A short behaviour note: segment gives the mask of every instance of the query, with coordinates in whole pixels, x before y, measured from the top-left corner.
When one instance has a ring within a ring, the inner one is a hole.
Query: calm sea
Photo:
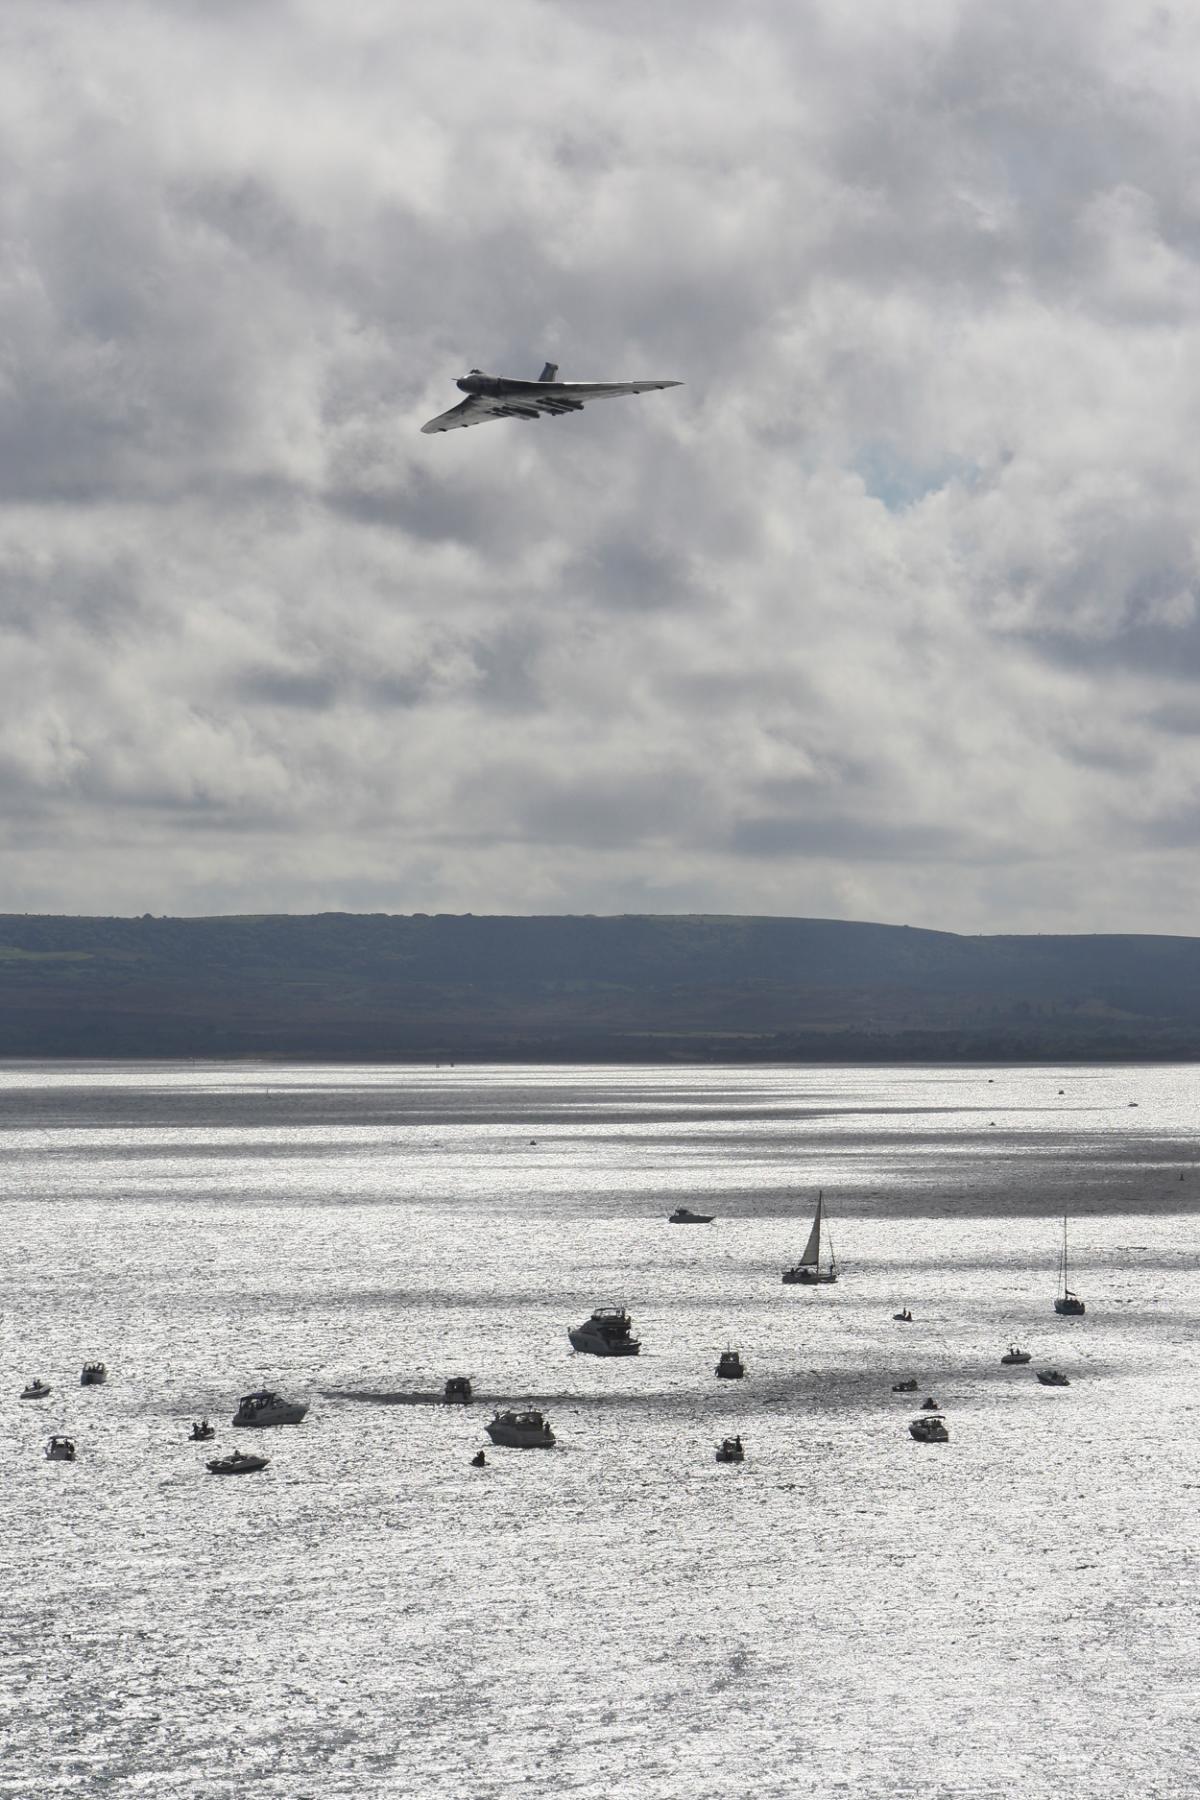
[[[352,1800],[373,1796],[706,1800],[710,1796],[1184,1796],[1200,1785],[1195,1700],[1200,1669],[1200,1515],[1197,1068],[681,1069],[10,1064],[1,1067],[0,1532],[0,1794]],[[264,1475],[218,1481],[186,1434],[201,1413],[218,1422],[217,1453],[246,1445],[228,1425],[239,1394],[264,1383],[312,1403],[304,1425],[254,1438],[272,1459]],[[484,1471],[469,1466],[494,1403],[534,1401],[550,1413],[557,1451],[489,1451]],[[600,1303],[628,1305],[644,1351],[620,1362],[573,1355],[565,1331]],[[842,1280],[830,1288],[783,1287],[823,1188]],[[437,1390],[452,1373],[470,1373],[483,1399],[470,1409],[371,1401]],[[1064,1213],[1084,1320],[1053,1314]],[[944,1405],[951,1443],[916,1445],[906,1425],[926,1392]],[[713,1364],[726,1345],[742,1351],[748,1379],[717,1383]],[[736,1430],[747,1448],[742,1468],[715,1465],[716,1442]],[[665,1224],[680,1201],[718,1216],[708,1228]],[[43,1459],[52,1430],[77,1441],[73,1466]],[[1010,1340],[1034,1352],[1026,1370],[999,1365]],[[78,1385],[88,1359],[108,1363],[105,1388]],[[54,1384],[44,1403],[17,1399],[35,1375]],[[1054,1365],[1071,1387],[1041,1388],[1032,1370]]]

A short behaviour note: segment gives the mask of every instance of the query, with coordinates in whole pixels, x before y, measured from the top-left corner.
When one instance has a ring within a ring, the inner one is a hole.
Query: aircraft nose
[[[474,371],[467,376],[457,380],[456,385],[462,391],[469,394],[481,392],[483,384],[483,379],[478,372]]]

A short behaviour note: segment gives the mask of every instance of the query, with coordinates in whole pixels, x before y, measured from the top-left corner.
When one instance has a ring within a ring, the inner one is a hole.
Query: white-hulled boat
[[[261,1455],[251,1454],[236,1451],[226,1456],[209,1461],[206,1466],[209,1472],[218,1475],[237,1475],[263,1471],[269,1464],[269,1458]]]
[[[639,1354],[641,1341],[632,1336],[632,1324],[629,1313],[622,1308],[597,1308],[585,1323],[568,1331],[569,1340],[576,1351],[604,1356],[627,1356]]]
[[[834,1283],[839,1277],[830,1234],[826,1226],[825,1233],[829,1248],[828,1263],[821,1267],[821,1242],[823,1219],[823,1190],[818,1195],[817,1206],[804,1252],[796,1264],[784,1271],[782,1278],[783,1284],[816,1285]]]
[[[20,1396],[21,1400],[40,1400],[48,1397],[51,1392],[51,1387],[39,1378],[29,1383],[22,1391]]]
[[[45,1455],[48,1460],[67,1462],[73,1462],[76,1458],[76,1450],[73,1441],[63,1435],[53,1435],[46,1446]]]
[[[539,1410],[498,1412],[485,1429],[494,1445],[524,1448],[553,1448],[556,1441],[548,1421]]]
[[[237,1411],[232,1420],[234,1426],[261,1428],[300,1424],[308,1411],[307,1403],[289,1402],[271,1390],[258,1390],[241,1398]]]

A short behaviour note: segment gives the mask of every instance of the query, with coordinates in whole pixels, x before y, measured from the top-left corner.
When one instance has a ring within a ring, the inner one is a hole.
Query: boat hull
[[[232,1424],[239,1427],[259,1429],[298,1424],[304,1419],[308,1408],[306,1403],[284,1403],[277,1406],[258,1409],[253,1413],[244,1415],[241,1411],[233,1417]]]
[[[1086,1310],[1085,1303],[1073,1296],[1056,1299],[1054,1303],[1054,1311],[1061,1316],[1080,1316],[1085,1314]]]
[[[209,1461],[206,1467],[211,1474],[222,1476],[244,1475],[263,1471],[268,1467],[269,1459],[261,1456],[245,1455]]]
[[[537,1432],[490,1424],[484,1428],[493,1444],[502,1447],[529,1448],[555,1448],[556,1440],[552,1431],[548,1429],[541,1432]]]
[[[783,1284],[809,1286],[834,1284],[839,1276],[834,1271],[816,1272],[806,1268],[797,1269],[793,1268],[785,1271],[782,1276]]]
[[[576,1328],[568,1331],[569,1342],[576,1351],[601,1356],[636,1356],[640,1350],[640,1341],[634,1339],[610,1340],[597,1333],[590,1332],[585,1329]]]

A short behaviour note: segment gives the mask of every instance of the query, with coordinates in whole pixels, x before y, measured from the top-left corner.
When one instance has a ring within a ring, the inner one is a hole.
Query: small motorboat
[[[209,1472],[215,1475],[238,1475],[259,1472],[267,1468],[269,1464],[269,1457],[235,1451],[229,1455],[211,1460],[206,1465]]]
[[[215,1437],[215,1429],[206,1417],[202,1420],[193,1423],[190,1434],[190,1442],[206,1442]]]
[[[632,1336],[632,1321],[625,1308],[597,1308],[583,1325],[568,1330],[569,1340],[576,1351],[605,1356],[626,1356],[639,1354],[641,1341]]]
[[[39,1378],[29,1383],[22,1391],[20,1396],[21,1400],[39,1400],[48,1397],[51,1392],[51,1386]]]
[[[290,1402],[271,1390],[258,1390],[241,1398],[237,1411],[232,1420],[234,1426],[261,1428],[299,1424],[305,1416],[308,1408],[306,1403]]]
[[[1070,1385],[1069,1378],[1056,1369],[1037,1370],[1037,1379],[1040,1384],[1055,1387],[1065,1387]]]
[[[714,1215],[701,1215],[681,1205],[668,1218],[668,1223],[679,1225],[709,1223],[713,1222]]]
[[[745,1375],[746,1371],[738,1352],[732,1349],[727,1349],[721,1353],[715,1371],[716,1377],[724,1379],[742,1379]]]
[[[1000,1360],[1003,1365],[1025,1365],[1031,1361],[1031,1353],[1022,1350],[1015,1345],[1010,1345],[1007,1351]]]
[[[52,1435],[46,1447],[45,1455],[48,1460],[66,1462],[73,1462],[76,1458],[76,1449],[73,1441],[67,1437],[60,1435]]]
[[[913,1322],[913,1316],[908,1308],[904,1309],[892,1315],[894,1322]]]
[[[553,1448],[556,1441],[549,1422],[540,1411],[530,1409],[523,1411],[508,1411],[497,1414],[485,1428],[494,1445],[523,1448]]]
[[[910,1378],[908,1379],[899,1381],[892,1385],[892,1391],[898,1393],[908,1393],[917,1391],[918,1385],[916,1378]]]
[[[732,1438],[725,1438],[717,1449],[715,1455],[716,1463],[734,1463],[741,1464],[744,1460],[744,1452],[740,1436],[736,1436]]]
[[[936,1400],[930,1396],[925,1399],[922,1403],[922,1409],[931,1412],[938,1412],[940,1409]]]
[[[447,1403],[456,1404],[470,1404],[473,1398],[472,1380],[466,1376],[452,1376],[446,1380],[444,1387],[444,1399]]]
[[[106,1365],[102,1362],[91,1362],[84,1365],[81,1373],[80,1386],[102,1385],[106,1382],[107,1376]]]
[[[911,1420],[909,1427],[910,1434],[916,1441],[924,1443],[943,1443],[949,1441],[949,1433],[944,1420],[939,1414],[927,1414]]]

